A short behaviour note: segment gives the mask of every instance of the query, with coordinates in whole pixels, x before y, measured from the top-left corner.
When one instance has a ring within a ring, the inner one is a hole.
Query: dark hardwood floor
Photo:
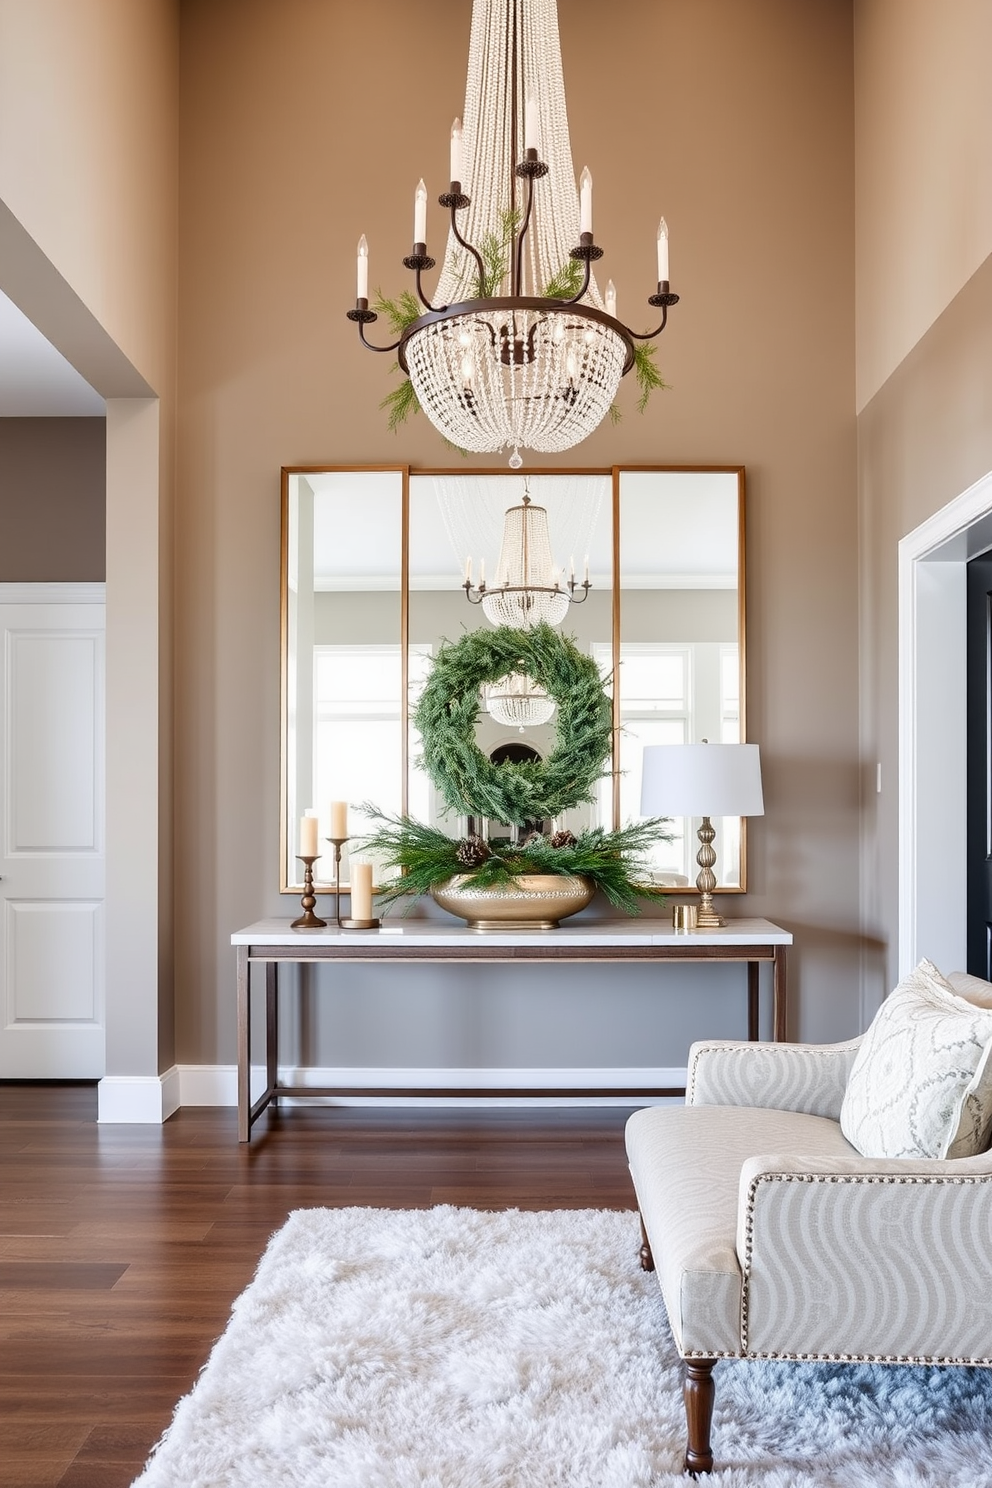
[[[0,1084],[0,1486],[12,1488],[124,1488],[132,1482],[225,1325],[231,1303],[248,1282],[268,1238],[294,1208],[312,1206],[427,1207],[444,1202],[483,1208],[634,1207],[623,1148],[624,1110],[428,1111],[297,1108],[263,1114],[249,1147],[238,1145],[234,1110],[186,1108],[162,1127],[97,1126],[95,1086]]]

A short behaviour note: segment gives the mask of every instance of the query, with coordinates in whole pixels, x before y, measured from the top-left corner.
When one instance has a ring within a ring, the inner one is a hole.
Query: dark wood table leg
[[[270,960],[266,965],[266,1069],[267,1093],[272,1092],[277,1084],[278,1056],[278,963]]]
[[[248,1142],[250,1138],[250,983],[249,946],[239,944],[236,949],[237,953],[237,1071],[238,1093],[238,1142]]]
[[[752,961],[747,963],[748,969],[748,1032],[747,1036],[749,1041],[757,1041],[759,1037],[759,974],[760,966],[758,962]]]
[[[773,968],[773,1036],[775,1041],[783,1042],[787,1040],[787,1015],[786,946],[776,945],[774,949]]]

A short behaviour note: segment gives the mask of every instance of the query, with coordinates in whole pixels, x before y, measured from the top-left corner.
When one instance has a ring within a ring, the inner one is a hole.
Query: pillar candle
[[[331,801],[330,806],[330,816],[331,820],[330,837],[336,840],[345,840],[349,837],[348,824],[348,803],[341,801]]]
[[[351,918],[369,921],[372,917],[372,863],[353,860],[350,866],[351,882]]]
[[[314,816],[305,815],[300,820],[300,857],[315,857],[319,856],[318,841],[318,819]]]

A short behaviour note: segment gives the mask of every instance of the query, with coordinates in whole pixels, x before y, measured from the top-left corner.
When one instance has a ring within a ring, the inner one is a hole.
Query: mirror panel
[[[359,803],[372,799],[386,811],[404,810],[405,658],[403,619],[403,543],[406,473],[393,469],[283,471],[283,493],[283,694],[282,891],[302,891],[302,866],[298,859],[299,819],[310,810],[318,814],[321,857],[315,865],[315,882],[325,885],[333,882],[333,850],[328,843],[331,799]],[[364,817],[352,805],[349,825],[354,835],[365,829]],[[348,880],[347,847],[342,855],[342,883]]]
[[[743,740],[741,533],[743,504],[743,470],[622,469],[617,472],[620,576],[619,677],[619,770],[615,779],[620,822],[639,815],[643,746]],[[698,820],[676,819],[671,826],[676,840],[655,848],[653,881],[680,887],[695,887]],[[721,891],[744,888],[741,819],[717,818],[715,847],[718,857],[714,868]]]
[[[526,493],[533,506],[546,509],[553,557],[565,580],[573,564],[580,578],[588,561],[591,587],[584,602],[570,604],[560,627],[588,654],[596,655],[606,679],[612,672],[612,484],[609,472],[512,475],[486,472],[460,474],[448,471],[410,476],[409,618],[411,713],[418,695],[418,685],[442,641],[455,642],[465,633],[493,626],[481,603],[470,602],[463,586],[469,559],[475,584],[485,575],[491,592],[498,579],[506,510],[520,505]],[[508,720],[497,695],[481,713],[477,730],[478,747],[488,756],[499,750],[501,758],[545,758],[555,743],[555,720],[522,724]],[[510,831],[508,824],[471,822],[445,815],[438,794],[417,764],[421,743],[410,723],[410,813],[458,836],[469,830],[505,837]],[[595,804],[574,808],[555,824],[576,831],[613,821],[610,781],[606,781]]]
[[[315,881],[326,888],[334,876],[328,843],[330,799],[350,801],[352,834],[365,830],[355,805],[370,798],[385,811],[405,811],[459,835],[484,824],[445,817],[432,785],[417,765],[419,743],[409,718],[439,644],[492,623],[463,590],[466,560],[471,557],[476,585],[483,562],[491,590],[495,581],[507,509],[520,504],[525,488],[533,504],[546,507],[553,558],[566,579],[572,563],[580,582],[588,558],[591,586],[586,601],[570,605],[560,625],[597,663],[613,696],[617,767],[601,782],[595,803],[568,813],[556,826],[612,828],[639,814],[641,751],[646,743],[744,739],[743,470],[646,468],[533,473],[426,471],[411,476],[405,468],[293,469],[283,471],[283,723],[280,887],[283,892],[302,892],[302,867],[297,857],[300,815],[316,810],[323,856],[315,866]],[[554,741],[554,720],[521,726],[497,700],[482,711],[478,729],[480,749],[547,754]],[[680,822],[677,841],[658,849],[652,878],[695,892],[696,822]],[[716,821],[720,892],[745,888],[744,822]],[[487,823],[491,836],[505,824]]]

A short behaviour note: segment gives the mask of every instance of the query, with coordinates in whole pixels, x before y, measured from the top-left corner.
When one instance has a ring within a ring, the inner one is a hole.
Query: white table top
[[[550,944],[564,946],[709,946],[730,948],[751,945],[792,945],[793,934],[766,919],[750,918],[729,919],[724,927],[680,933],[662,921],[629,919],[594,921],[565,925],[553,930],[509,931],[474,931],[463,925],[446,926],[433,921],[387,917],[381,929],[366,931],[339,930],[332,922],[325,929],[291,930],[289,919],[266,918],[233,933],[231,944],[275,947],[345,945],[356,948],[409,945],[424,949],[462,947],[469,943],[497,948]]]

